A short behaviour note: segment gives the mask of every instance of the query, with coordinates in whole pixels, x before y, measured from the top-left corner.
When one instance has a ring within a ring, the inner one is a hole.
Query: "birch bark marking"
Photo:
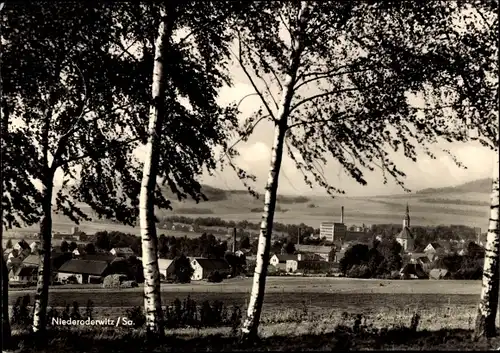
[[[146,154],[143,169],[143,175],[141,184],[139,210],[140,230],[142,245],[142,259],[144,275],[144,303],[147,332],[163,336],[162,314],[160,288],[160,277],[157,252],[157,239],[154,210],[154,192],[156,184],[158,156],[158,144],[164,116],[161,107],[164,96],[165,77],[164,72],[165,49],[172,33],[172,26],[167,25],[165,8],[161,8],[160,13],[162,20],[159,25],[157,38],[155,44],[155,53],[152,88],[152,101],[149,113],[149,134],[146,146]]]
[[[51,271],[50,267],[51,263],[51,249],[52,227],[52,214],[53,176],[49,176],[43,186],[43,216],[40,227],[39,239],[40,241],[40,253],[39,255],[41,259],[38,270],[37,287],[35,297],[33,319],[33,332],[44,332],[46,328],[49,285],[51,281]]]
[[[496,335],[496,327],[495,322],[498,309],[500,272],[500,242],[499,219],[499,197],[500,151],[498,148],[498,136],[497,138],[497,151],[493,177],[489,223],[485,253],[481,295],[476,320],[474,336],[476,340],[482,337],[492,337]]]
[[[303,49],[303,45],[300,36],[300,30],[302,30],[306,22],[306,17],[309,11],[309,5],[307,1],[302,1],[299,16],[299,23],[298,27],[299,33],[296,34],[294,45],[291,55],[291,62],[290,71],[286,78],[283,88],[282,99],[279,106],[275,128],[269,172],[265,192],[264,210],[261,223],[257,253],[257,260],[254,275],[252,289],[248,306],[246,319],[241,330],[242,336],[242,340],[251,340],[257,337],[259,324],[264,298],[266,279],[271,243],[271,239],[278,185],[279,174],[282,160],[284,142],[291,102],[294,94],[294,87],[300,63],[300,59]]]

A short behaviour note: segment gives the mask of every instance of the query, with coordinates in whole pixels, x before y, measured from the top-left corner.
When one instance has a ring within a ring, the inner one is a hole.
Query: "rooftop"
[[[59,272],[94,275],[99,276],[103,274],[108,267],[109,263],[105,261],[85,260],[75,259],[71,259],[63,264],[58,271]]]

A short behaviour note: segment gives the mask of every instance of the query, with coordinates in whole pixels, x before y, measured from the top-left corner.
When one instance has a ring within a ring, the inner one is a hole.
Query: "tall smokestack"
[[[232,252],[235,253],[236,249],[236,235],[237,231],[236,228],[233,228],[233,239],[232,248]]]
[[[344,206],[341,206],[341,212],[340,223],[342,223],[343,225],[344,221]]]
[[[300,238],[301,232],[301,228],[298,228],[298,234],[297,245],[300,245]]]

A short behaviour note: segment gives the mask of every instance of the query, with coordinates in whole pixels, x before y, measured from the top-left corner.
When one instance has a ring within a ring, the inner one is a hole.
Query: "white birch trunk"
[[[258,336],[258,329],[264,298],[267,270],[269,264],[269,260],[273,222],[277,195],[279,174],[282,160],[285,135],[290,111],[290,106],[294,93],[294,87],[299,66],[300,66],[300,58],[303,48],[299,37],[296,36],[290,64],[290,71],[286,78],[283,88],[282,97],[279,107],[275,129],[269,172],[266,186],[264,208],[260,229],[256,266],[253,279],[253,285],[247,310],[247,314],[241,330],[242,340],[246,341],[250,341],[254,339]],[[305,22],[308,9],[308,2],[302,1],[299,16],[299,25]]]
[[[164,86],[165,80],[164,71],[165,49],[170,39],[172,28],[163,20],[159,24],[158,35],[155,45],[155,56],[153,72],[152,95],[152,102],[149,114],[149,135],[146,147],[146,154],[143,169],[143,174],[141,186],[139,207],[140,229],[142,244],[142,259],[144,274],[144,304],[146,319],[146,327],[149,334],[163,335],[160,284],[160,276],[158,264],[157,246],[158,242],[156,230],[154,210],[154,191],[156,186],[159,139],[164,117],[160,108],[164,100]],[[166,14],[164,9],[160,9],[161,17],[165,18]]]
[[[500,243],[499,220],[499,194],[500,152],[497,147],[496,161],[494,169],[491,198],[490,214],[485,255],[481,295],[476,320],[475,331],[474,335],[476,339],[483,337],[492,337],[496,335],[496,317],[498,308],[499,294],[500,268],[499,264],[500,260]]]
[[[47,182],[45,182],[43,193],[43,217],[40,226],[39,241],[40,239],[40,252],[39,256],[42,257],[38,270],[38,275],[34,306],[33,319],[33,332],[38,333],[42,333],[46,331],[46,326],[49,286],[51,279],[51,271],[50,267],[51,261],[52,216],[53,177],[49,177]]]

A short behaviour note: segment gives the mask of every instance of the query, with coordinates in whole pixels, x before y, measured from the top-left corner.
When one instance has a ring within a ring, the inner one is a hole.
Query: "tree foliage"
[[[238,52],[234,52],[234,57],[241,65],[262,101],[262,108],[247,119],[241,133],[242,139],[247,139],[254,125],[263,118],[276,122],[278,108],[276,92],[282,92],[286,76],[297,71],[287,117],[286,151],[311,187],[314,181],[332,194],[344,192],[330,185],[322,167],[332,158],[355,180],[364,185],[366,172],[379,168],[386,180],[389,175],[403,188],[405,174],[394,162],[394,156],[400,152],[415,162],[420,152],[436,159],[429,146],[439,142],[476,140],[492,148],[497,127],[494,123],[498,110],[497,44],[495,31],[498,21],[493,2],[461,2],[435,1],[424,4],[379,1],[339,2],[312,2],[305,29],[297,27],[298,3],[256,3],[243,20],[240,28]],[[292,55],[300,55],[298,67],[290,67]],[[296,47],[296,34],[302,34],[300,46]],[[468,134],[474,128],[476,136]],[[253,15],[259,20],[250,21]]]
[[[186,256],[182,255],[174,259],[174,281],[178,283],[190,283],[194,270],[191,265],[190,260]]]

